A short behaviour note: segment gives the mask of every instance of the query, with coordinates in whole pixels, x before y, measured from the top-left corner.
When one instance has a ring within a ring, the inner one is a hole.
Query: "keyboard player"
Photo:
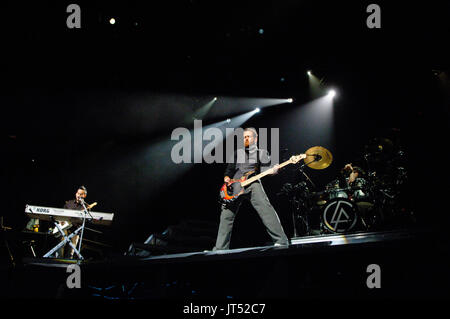
[[[75,199],[70,200],[66,201],[65,206],[64,204],[64,209],[79,210],[84,210],[84,208],[81,201],[86,199],[87,195],[87,188],[84,186],[79,186],[75,195]],[[79,239],[79,235],[74,235],[71,239],[72,244],[76,247]],[[70,249],[70,253],[65,256],[72,259],[74,254],[74,250],[68,245],[65,245]],[[64,252],[65,248],[64,246],[59,250],[58,255],[60,257],[64,257]],[[68,235],[70,234],[70,229],[63,229],[67,236]],[[64,240],[64,238],[60,239]]]

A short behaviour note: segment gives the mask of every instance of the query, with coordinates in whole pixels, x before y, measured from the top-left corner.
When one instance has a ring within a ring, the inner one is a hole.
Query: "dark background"
[[[220,100],[204,124],[211,123],[254,109],[255,105],[236,106],[240,98],[294,98],[294,103],[265,108],[244,125],[280,129],[280,147],[285,150],[282,161],[315,145],[327,147],[335,157],[332,166],[322,171],[305,170],[321,189],[332,179],[346,162],[358,163],[368,141],[374,137],[388,137],[399,142],[406,155],[409,180],[409,203],[418,214],[420,223],[446,226],[448,221],[445,201],[448,190],[447,130],[449,117],[448,55],[449,3],[429,1],[423,5],[402,1],[394,3],[380,0],[382,29],[368,29],[366,8],[372,2],[292,1],[132,1],[77,1],[81,8],[82,29],[67,29],[66,24],[68,1],[9,2],[2,6],[1,113],[2,210],[6,223],[19,230],[28,222],[23,210],[26,204],[59,207],[73,197],[79,184],[88,187],[88,202],[99,202],[96,211],[116,213],[113,225],[105,230],[105,240],[121,251],[133,241],[144,241],[148,236],[184,219],[194,219],[219,222],[218,192],[223,180],[224,164],[169,165],[170,152],[152,149],[152,145],[167,138],[175,127],[185,126],[184,118],[216,95]],[[306,129],[303,125],[310,120],[302,117],[301,105],[311,100],[306,70],[324,79],[324,88],[334,87],[338,92],[334,105],[333,134],[324,139],[319,128]],[[236,222],[233,240],[234,247],[260,244],[270,240],[253,209],[242,209]],[[276,196],[284,182],[297,182],[301,176],[290,166],[287,171],[264,180],[265,188],[288,234],[292,236],[291,216],[286,201]],[[114,26],[108,23],[111,16],[118,20]]]

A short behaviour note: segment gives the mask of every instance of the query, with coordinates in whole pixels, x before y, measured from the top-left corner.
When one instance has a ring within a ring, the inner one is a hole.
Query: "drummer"
[[[351,198],[355,200],[360,200],[365,199],[369,196],[364,191],[367,181],[364,179],[365,173],[363,169],[357,166],[354,166],[350,163],[345,165],[341,171],[341,175],[340,184],[345,187],[352,187],[357,188],[352,195]]]
[[[354,190],[350,197],[353,201],[354,200],[360,211],[365,215],[366,215],[374,208],[367,189],[367,181],[364,177],[365,173],[363,169],[357,166],[354,166],[350,163],[345,165],[341,171],[341,175],[345,182],[346,187],[354,187]]]
[[[347,176],[346,179],[346,186],[353,186],[355,181],[359,178],[363,178],[364,172],[360,167],[356,166],[352,166],[352,164],[350,163],[345,165],[343,169],[341,171],[342,175]]]

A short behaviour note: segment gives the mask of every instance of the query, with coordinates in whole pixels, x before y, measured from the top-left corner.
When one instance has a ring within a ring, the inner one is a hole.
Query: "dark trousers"
[[[230,242],[234,220],[238,212],[240,206],[243,200],[248,199],[259,215],[268,233],[275,244],[288,245],[288,239],[285,234],[277,214],[270,202],[260,182],[255,182],[247,187],[244,194],[239,197],[236,201],[230,204],[223,204],[221,212],[219,228],[215,246],[212,250],[218,250],[229,249]]]

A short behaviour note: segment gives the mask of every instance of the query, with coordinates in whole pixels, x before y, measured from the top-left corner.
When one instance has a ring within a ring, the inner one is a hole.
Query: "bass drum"
[[[343,198],[337,198],[330,201],[323,207],[322,216],[322,226],[326,232],[337,233],[345,233],[351,231],[355,226],[357,222],[358,218],[358,207],[351,201],[347,199]]]

